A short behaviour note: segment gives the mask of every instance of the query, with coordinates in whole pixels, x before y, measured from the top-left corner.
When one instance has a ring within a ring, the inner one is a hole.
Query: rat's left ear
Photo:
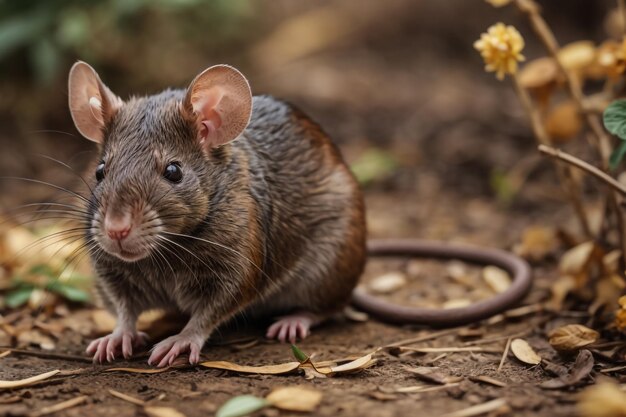
[[[195,120],[199,139],[206,148],[218,147],[235,139],[242,133],[249,123],[252,109],[252,95],[247,79],[235,68],[225,65],[216,65],[205,70],[194,79],[188,89],[183,104],[183,111]]]

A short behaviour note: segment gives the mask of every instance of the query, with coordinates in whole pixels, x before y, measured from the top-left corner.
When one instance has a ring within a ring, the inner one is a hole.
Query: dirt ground
[[[328,50],[281,65],[279,70],[245,68],[256,93],[268,92],[289,99],[310,114],[335,138],[350,163],[357,161],[365,149],[375,147],[392,153],[399,163],[393,174],[379,179],[365,189],[370,238],[414,237],[512,249],[529,225],[549,226],[576,233],[575,218],[557,186],[551,166],[537,155],[531,132],[510,86],[482,73],[482,62],[470,45],[488,25],[503,18],[526,29],[519,16],[485,7],[475,12],[476,5],[464,0],[451,2],[420,2],[413,14],[404,14],[399,6],[392,20],[381,21],[375,33],[363,27]],[[545,360],[569,366],[574,359],[561,356],[548,344],[546,334],[558,325],[590,322],[585,303],[569,302],[557,313],[530,308],[522,317],[503,317],[440,333],[436,328],[388,325],[372,318],[359,322],[341,316],[319,327],[305,340],[298,343],[300,349],[322,361],[361,355],[404,339],[432,335],[431,339],[410,345],[414,347],[455,348],[476,347],[475,351],[415,353],[384,349],[376,354],[377,363],[359,373],[307,380],[303,375],[243,375],[198,367],[173,369],[157,374],[102,372],[109,367],[147,367],[145,356],[129,362],[119,361],[112,365],[92,365],[87,358],[56,359],[13,353],[0,359],[0,380],[21,379],[59,368],[61,374],[34,386],[0,391],[0,416],[33,416],[44,407],[84,395],[86,402],[55,414],[61,416],[144,416],[144,408],[110,395],[110,388],[154,405],[173,407],[189,417],[212,415],[227,399],[244,394],[264,396],[276,387],[301,385],[319,390],[323,395],[320,407],[309,415],[368,417],[414,415],[439,416],[496,399],[505,399],[507,404],[489,415],[574,416],[576,399],[581,387],[602,378],[624,382],[624,371],[604,374],[600,370],[617,364],[598,362],[591,376],[570,388],[550,390],[538,386],[552,377],[540,366],[525,365],[508,353],[499,369],[508,338],[521,337],[529,342]],[[426,260],[371,260],[363,280],[364,284],[386,272],[401,271],[408,277],[407,285],[387,297],[399,303],[440,307],[449,300],[477,300],[491,294],[478,280],[469,286],[451,278],[449,272],[459,264]],[[64,119],[62,132],[29,132],[24,141],[15,141],[12,132],[0,132],[0,143],[12,156],[3,160],[0,173],[44,178],[52,173],[24,155],[42,152],[80,167],[95,148],[76,138],[66,110],[59,117]],[[222,331],[203,350],[204,358],[250,365],[266,365],[294,360],[289,346],[265,340],[262,336],[265,323],[240,323]],[[545,5],[565,41],[597,35],[606,7],[578,1],[586,6],[563,17],[556,6]],[[557,276],[557,253],[534,266],[535,287],[521,305],[535,306],[549,298],[549,290]],[[497,199],[493,184],[495,174],[517,167],[526,173],[524,184],[508,204]],[[402,388],[426,384],[407,370],[418,366],[435,366],[455,383],[426,392],[402,392]],[[93,333],[64,329],[51,352],[81,357]],[[42,199],[42,190],[11,182],[2,185],[1,207]],[[77,323],[88,323],[91,311],[75,305],[68,314]],[[597,210],[597,187],[588,184],[585,204],[594,214]],[[274,416],[303,415],[268,408],[253,415]],[[54,170],[53,178],[66,186],[74,183]],[[502,382],[501,387],[475,379],[488,376]],[[458,15],[481,15],[459,25]],[[529,57],[541,49],[529,38]],[[465,265],[470,277],[476,277],[481,269]]]

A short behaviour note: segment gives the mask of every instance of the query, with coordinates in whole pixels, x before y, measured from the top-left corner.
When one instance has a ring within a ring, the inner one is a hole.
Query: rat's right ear
[[[69,75],[69,105],[71,114],[76,127],[81,134],[88,139],[99,143],[103,142],[105,125],[110,121],[117,111],[123,104],[122,100],[114,94],[103,84],[95,70],[85,62],[79,61],[72,66]]]

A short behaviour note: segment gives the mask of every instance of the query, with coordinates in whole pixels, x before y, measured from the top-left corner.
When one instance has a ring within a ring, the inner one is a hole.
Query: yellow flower
[[[505,74],[516,74],[518,61],[524,61],[525,57],[520,53],[524,47],[524,40],[518,31],[512,26],[506,26],[502,23],[498,23],[488,28],[487,32],[482,34],[480,39],[474,43],[474,48],[479,51],[485,62],[485,70],[489,72],[495,72],[498,79],[502,80]]]
[[[495,7],[502,7],[507,5],[513,0],[484,0],[488,3]]]

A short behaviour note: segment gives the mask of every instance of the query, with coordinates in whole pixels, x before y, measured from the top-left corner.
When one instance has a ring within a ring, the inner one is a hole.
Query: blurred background
[[[185,87],[198,72],[215,63],[236,65],[250,80],[254,93],[269,93],[294,103],[320,123],[341,148],[367,191],[371,234],[490,240],[470,237],[484,228],[486,218],[490,227],[514,227],[518,213],[526,219],[550,213],[568,219],[570,209],[563,204],[548,163],[538,162],[532,133],[509,82],[500,82],[483,70],[483,61],[471,45],[489,25],[499,21],[515,25],[528,42],[523,54],[531,58],[545,54],[524,19],[513,7],[497,9],[483,0],[385,0],[301,1],[279,0],[110,0],[102,1],[54,0],[0,1],[0,174],[42,179],[71,187],[77,179],[37,153],[60,159],[80,171],[96,149],[94,144],[78,136],[67,108],[67,72],[78,58],[94,66],[108,86],[122,97],[154,93],[167,87]],[[613,0],[541,0],[544,14],[562,44],[583,38],[599,43],[610,35],[609,12],[616,7]],[[41,186],[1,180],[0,209],[44,198],[53,191]],[[522,171],[523,186],[510,186],[507,172]]]

